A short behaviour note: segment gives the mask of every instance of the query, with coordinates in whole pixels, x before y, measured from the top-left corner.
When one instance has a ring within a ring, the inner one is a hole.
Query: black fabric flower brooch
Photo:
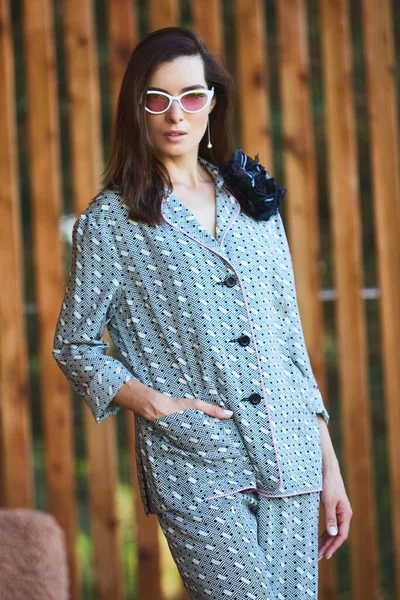
[[[286,187],[280,186],[275,184],[275,180],[266,170],[263,165],[259,164],[259,155],[257,154],[253,160],[240,149],[236,149],[232,159],[225,163],[220,164],[218,168],[225,181],[226,186],[239,202],[242,209],[256,220],[269,220],[280,208],[280,200],[287,191]]]

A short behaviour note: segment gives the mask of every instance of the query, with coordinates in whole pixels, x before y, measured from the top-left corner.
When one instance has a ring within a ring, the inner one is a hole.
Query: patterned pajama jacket
[[[55,332],[53,355],[72,387],[85,399],[97,424],[121,410],[111,402],[123,384],[132,378],[172,398],[197,398],[233,411],[233,418],[220,420],[195,409],[180,410],[151,422],[135,414],[137,471],[145,514],[156,513],[187,589],[193,598],[252,598],[269,600],[317,597],[317,549],[319,493],[322,489],[322,456],[317,414],[330,421],[307,354],[298,308],[290,250],[279,210],[267,221],[257,221],[244,213],[235,197],[224,186],[224,180],[217,167],[199,156],[198,160],[214,178],[216,189],[216,235],[215,239],[173,193],[165,194],[162,205],[163,222],[155,228],[129,219],[127,207],[117,192],[104,187],[74,223],[71,269]],[[119,357],[106,355],[108,345],[102,338],[106,325]]]

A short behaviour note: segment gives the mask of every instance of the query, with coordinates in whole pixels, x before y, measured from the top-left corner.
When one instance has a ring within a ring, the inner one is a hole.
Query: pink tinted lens
[[[200,92],[191,92],[182,97],[181,101],[183,106],[186,110],[193,111],[197,111],[204,107],[207,101],[207,94]]]
[[[160,112],[166,109],[168,105],[168,98],[164,96],[156,94],[147,94],[146,101],[146,107],[150,110],[156,112]]]

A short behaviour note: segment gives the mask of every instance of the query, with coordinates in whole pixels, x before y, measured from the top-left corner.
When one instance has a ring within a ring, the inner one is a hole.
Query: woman
[[[327,428],[329,418],[312,371],[301,330],[289,249],[279,210],[279,196],[283,191],[259,164],[244,161],[235,173],[245,154],[232,148],[230,127],[234,90],[232,78],[195,32],[172,26],[149,34],[137,45],[128,64],[120,92],[112,154],[104,187],[77,219],[73,231],[73,248],[70,275],[55,334],[53,356],[76,391],[84,397],[98,423],[125,408],[135,413],[138,476],[145,513],[156,513],[185,585],[192,598],[278,599],[317,598],[318,555],[329,557],[347,539],[351,510]],[[275,193],[261,205],[251,204],[250,166],[264,188]],[[120,359],[105,354],[108,344],[101,340],[106,324]],[[327,530],[318,538],[319,499],[327,511]]]

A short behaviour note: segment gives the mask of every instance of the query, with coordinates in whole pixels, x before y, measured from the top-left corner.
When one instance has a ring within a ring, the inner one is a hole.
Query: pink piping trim
[[[310,493],[320,491],[322,491],[323,487],[315,489],[299,491],[297,492],[293,492],[288,494],[284,494],[277,496],[272,496],[267,492],[263,490],[257,489],[257,490],[260,494],[261,495],[265,497],[272,497],[270,498],[279,497],[287,497],[306,493]]]
[[[272,496],[267,492],[253,486],[249,486],[223,494],[208,497],[203,500],[205,501],[227,496],[246,490],[253,490],[258,492],[261,496],[266,497],[276,498],[287,497],[306,493],[310,493],[320,491],[324,488],[319,488],[317,489],[294,492],[288,494],[284,494],[277,496]]]
[[[241,207],[236,198],[234,198],[237,203],[238,207],[237,208],[237,212],[232,216],[230,221],[229,221],[223,234],[221,240],[221,244],[219,245],[223,246],[223,242],[226,235],[230,228],[233,224],[239,214],[241,210]],[[227,189],[225,187],[225,191],[229,193]]]
[[[206,244],[200,241],[172,223],[162,214],[163,219],[170,224],[170,226],[186,235],[201,245],[207,248],[214,253],[218,255],[229,264],[234,271],[238,279],[246,309],[253,341],[262,389],[270,427],[275,455],[279,476],[279,482],[277,487],[271,492],[274,492],[280,489],[282,485],[282,474],[279,463],[275,441],[273,433],[273,429],[264,386],[262,369],[260,364],[254,332],[250,313],[240,276],[235,268],[229,260],[221,254]],[[222,246],[222,242],[228,231],[237,218],[241,210],[240,204],[234,196],[232,195],[238,207],[237,211],[233,216],[228,224],[222,237],[220,247]]]

